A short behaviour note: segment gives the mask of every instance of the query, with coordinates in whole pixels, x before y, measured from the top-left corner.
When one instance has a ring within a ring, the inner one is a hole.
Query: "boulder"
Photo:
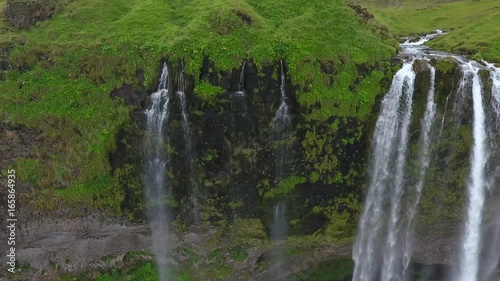
[[[46,20],[52,17],[56,9],[56,3],[52,0],[8,0],[4,11],[4,15],[7,20],[11,25],[21,29],[27,29],[35,25],[37,22]]]

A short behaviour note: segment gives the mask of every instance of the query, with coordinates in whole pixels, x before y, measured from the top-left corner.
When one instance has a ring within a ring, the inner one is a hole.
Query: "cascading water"
[[[199,213],[199,194],[198,177],[196,165],[196,156],[195,158],[192,142],[192,133],[189,124],[189,117],[187,111],[187,107],[186,96],[184,91],[185,87],[184,70],[182,66],[178,79],[178,90],[176,94],[179,99],[180,103],[182,119],[182,129],[185,145],[185,159],[188,163],[190,178],[191,189],[192,193],[190,197],[190,202],[193,208],[191,209],[194,222],[198,224],[200,220]]]
[[[152,233],[152,247],[156,257],[160,281],[167,280],[166,260],[168,251],[169,223],[168,212],[164,203],[167,200],[168,192],[166,184],[166,171],[168,160],[163,149],[165,141],[164,128],[169,116],[169,103],[170,99],[168,87],[169,86],[168,79],[169,76],[167,64],[164,64],[157,92],[151,95],[151,104],[150,108],[146,110],[147,126],[146,138],[144,143],[145,161],[145,171],[144,175],[145,193],[148,206],[148,213],[149,221]]]
[[[240,78],[237,92],[231,93],[231,109],[233,113],[240,114],[246,114],[247,110],[246,97],[244,88],[245,84],[245,73],[246,61],[243,61],[241,68],[240,74]]]
[[[492,81],[492,107],[495,113],[496,118],[495,122],[497,126],[497,129],[500,128],[500,68],[495,68],[492,64],[487,65],[491,68],[490,77]]]
[[[382,271],[382,280],[400,280],[401,265],[402,257],[400,249],[400,239],[399,235],[400,227],[401,199],[403,192],[404,177],[408,146],[408,132],[411,119],[412,109],[412,102],[415,77],[415,73],[411,73],[407,81],[407,89],[405,90],[403,85],[402,91],[408,92],[403,97],[402,103],[400,110],[400,115],[403,111],[401,122],[399,125],[399,139],[397,143],[397,150],[396,167],[394,175],[394,181],[392,189],[392,195],[390,199],[390,218],[388,230],[388,239],[385,251],[387,259],[384,259],[384,263]]]
[[[291,132],[291,117],[290,117],[287,103],[286,90],[286,78],[282,60],[280,63],[280,88],[281,94],[280,105],[275,115],[273,122],[273,127],[275,131],[275,135],[274,139],[278,144],[275,153],[276,179],[279,181],[283,180],[287,175],[287,160],[288,158],[286,141]],[[271,229],[271,238],[276,246],[285,239],[287,233],[286,214],[286,204],[283,202],[279,202],[274,205],[273,212],[273,223]],[[273,273],[275,280],[283,277],[281,261],[283,257],[283,252],[278,247],[274,253],[274,265],[275,269]]]
[[[286,84],[286,78],[282,60],[280,63],[281,74],[280,75],[280,88],[281,94],[280,105],[276,113],[273,121],[274,125],[275,135],[275,140],[280,142],[276,150],[276,155],[275,159],[276,163],[276,178],[283,179],[286,175],[286,162],[288,153],[286,145],[282,143],[290,135],[291,127],[291,118],[289,112],[287,101],[286,90],[285,86]]]
[[[442,117],[441,122],[439,133],[439,138],[441,138],[444,127],[444,125],[448,108],[448,105],[451,94],[449,94],[446,98],[445,107],[444,112]]]
[[[478,280],[485,281],[495,280],[500,274],[500,195],[497,187],[500,182],[500,144],[498,141],[500,136],[498,132],[500,128],[500,68],[495,68],[493,64],[486,64],[490,71],[490,78],[492,85],[490,103],[488,107],[489,114],[487,114],[486,130],[488,135],[489,141],[488,146],[490,158],[489,167],[486,168],[487,192],[491,197],[486,201],[485,206],[493,206],[492,211],[487,213],[483,219],[484,230],[482,240],[483,248],[482,259],[479,270],[481,273]]]
[[[412,170],[405,167],[408,150],[408,128],[411,120],[413,84],[415,80],[415,74],[412,68],[413,60],[417,59],[429,61],[434,57],[446,57],[455,61],[461,65],[463,75],[460,83],[456,89],[452,85],[453,97],[453,114],[449,120],[456,125],[457,132],[467,126],[464,108],[469,102],[468,94],[472,92],[473,122],[473,145],[470,162],[470,176],[467,185],[467,205],[460,249],[452,280],[467,281],[493,281],[499,276],[500,240],[500,209],[494,206],[500,202],[500,194],[494,187],[500,178],[499,162],[495,159],[491,160],[490,155],[498,157],[498,130],[500,123],[500,71],[492,65],[485,62],[484,66],[458,56],[441,53],[433,53],[427,49],[417,47],[422,43],[434,37],[427,36],[416,43],[405,42],[402,46],[402,53],[406,60],[402,68],[395,75],[389,91],[383,100],[381,112],[378,118],[373,138],[372,167],[370,184],[353,249],[353,257],[355,264],[353,280],[373,281],[411,280],[409,265],[413,255],[415,222],[419,203],[425,188],[425,178],[431,162],[431,146],[437,109],[435,98],[436,69],[428,64],[430,71],[430,83],[425,111],[421,123],[418,157],[419,172],[417,172],[414,187],[410,178],[406,179],[405,170]],[[485,102],[480,71],[489,70],[492,87],[490,100]],[[439,130],[439,141],[450,141],[441,139],[451,93],[446,96],[446,103]],[[485,223],[485,213],[492,213]],[[483,228],[488,228],[488,235],[483,233]],[[414,194],[405,192],[414,190]],[[460,136],[452,136],[459,140]]]
[[[239,83],[238,92],[240,92],[244,94],[243,92],[244,90],[244,81],[245,71],[246,61],[243,61],[240,74],[240,79]]]
[[[405,241],[403,251],[403,280],[409,280],[408,271],[413,251],[413,243],[414,221],[423,190],[425,181],[425,176],[430,163],[430,148],[432,136],[432,131],[436,114],[435,89],[435,68],[429,65],[430,71],[430,87],[428,93],[425,113],[421,123],[421,132],[419,153],[420,171],[415,189],[415,197],[413,201],[407,209],[407,219],[404,239]]]
[[[487,159],[486,145],[485,114],[483,105],[482,88],[478,72],[479,70],[472,62],[461,65],[464,69],[464,75],[471,72],[473,76],[472,86],[473,104],[474,111],[473,132],[474,145],[471,160],[471,170],[470,179],[468,185],[468,198],[465,227],[462,239],[462,249],[459,260],[459,272],[456,280],[465,281],[476,281],[478,277],[479,260],[481,237],[481,228],[483,208],[485,200],[485,180],[484,176]]]
[[[397,212],[400,208],[399,204],[402,193],[403,175],[408,142],[408,131],[411,115],[415,75],[412,65],[413,60],[404,63],[403,67],[395,74],[389,91],[382,101],[382,109],[377,122],[373,140],[373,160],[371,173],[372,177],[359,228],[358,236],[354,245],[353,254],[355,265],[353,280],[371,281],[377,278],[381,270],[384,278],[397,278],[401,276],[402,254],[397,251],[400,243],[398,233],[399,216]],[[384,232],[383,227],[386,223],[384,219],[385,215],[384,207],[387,203],[391,204],[391,209],[387,243],[384,257],[381,253],[380,240]],[[386,194],[392,194],[391,202],[387,201]],[[383,268],[380,268],[380,260],[383,256]]]

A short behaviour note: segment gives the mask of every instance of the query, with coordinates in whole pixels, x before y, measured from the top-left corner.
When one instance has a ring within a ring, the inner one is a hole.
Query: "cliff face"
[[[297,101],[298,88],[288,76],[285,88],[292,120],[293,131],[285,142],[274,139],[276,132],[273,120],[280,104],[281,94],[279,77],[280,69],[279,62],[265,65],[260,73],[250,59],[246,64],[244,72],[244,96],[237,96],[240,82],[240,69],[234,69],[230,72],[218,70],[215,64],[208,60],[200,70],[200,77],[212,85],[220,88],[222,93],[210,101],[203,100],[197,95],[193,77],[187,79],[186,93],[194,154],[186,156],[179,100],[175,96],[172,100],[170,116],[167,126],[169,164],[167,181],[174,195],[173,210],[186,225],[194,222],[189,218],[189,196],[200,196],[202,217],[208,222],[229,221],[239,218],[261,218],[269,229],[273,205],[280,200],[286,200],[289,207],[289,220],[294,221],[290,234],[310,234],[328,227],[334,214],[339,214],[345,219],[340,226],[342,234],[336,238],[350,237],[354,230],[356,218],[359,208],[359,195],[366,178],[366,169],[370,132],[375,117],[366,120],[350,117],[332,116],[323,121],[309,118],[312,108],[322,106],[319,101],[311,107],[300,105]],[[144,218],[140,185],[131,186],[128,182],[140,182],[140,154],[141,126],[144,116],[140,110],[136,115],[136,127],[121,135],[118,141],[118,150],[111,154],[112,166],[118,171],[123,170],[125,166],[134,167],[135,175],[123,174],[126,197],[123,204],[124,211],[137,218]],[[277,175],[276,150],[278,145],[286,145],[285,179],[280,180]],[[171,65],[173,81],[173,93],[177,88],[177,65]],[[196,170],[194,175],[189,165],[189,157],[194,158]],[[388,85],[389,81],[384,79],[383,84]],[[124,159],[123,155],[128,155],[129,159]],[[128,150],[124,143],[128,143]]]
[[[15,168],[19,171],[20,217],[22,235],[42,234],[42,243],[35,237],[26,237],[41,248],[24,245],[26,262],[44,260],[31,266],[54,274],[122,266],[128,271],[139,263],[142,269],[152,267],[150,254],[130,251],[151,251],[146,219],[143,176],[144,111],[151,101],[148,95],[156,91],[162,63],[166,61],[170,69],[172,102],[169,121],[166,126],[167,180],[172,196],[166,203],[173,221],[171,239],[177,247],[169,261],[195,280],[249,280],[249,276],[268,280],[272,257],[270,240],[274,206],[281,201],[287,205],[286,224],[289,237],[285,255],[295,264],[316,264],[332,257],[350,257],[350,240],[354,234],[368,178],[371,139],[383,94],[388,90],[398,60],[388,63],[393,50],[381,39],[386,33],[370,25],[371,16],[363,9],[353,6],[354,12],[341,2],[321,1],[315,10],[303,12],[298,1],[289,1],[286,12],[273,1],[247,1],[240,7],[229,7],[225,4],[217,9],[204,3],[207,13],[153,1],[137,5],[127,2],[110,16],[89,3],[70,3],[51,21],[24,34],[24,45],[12,44],[0,54],[0,93],[1,128],[8,132],[0,137],[0,169]],[[451,233],[459,217],[463,187],[460,174],[465,173],[468,164],[470,113],[464,112],[457,129],[451,119],[445,122],[442,134],[449,142],[434,147],[441,155],[429,178],[429,193],[422,200],[420,228],[424,238],[436,226],[443,226],[435,238]],[[451,109],[445,105],[460,79],[454,62],[436,61],[436,96],[440,115]],[[286,77],[285,89],[291,118],[292,131],[285,140],[276,141],[278,131],[273,121],[281,101],[280,61],[283,57]],[[428,69],[422,66],[417,74],[414,120],[412,124],[412,146],[418,142],[420,117],[423,113],[428,85]],[[192,150],[187,152],[180,101],[176,96],[181,61],[185,63],[187,111]],[[118,247],[117,255],[100,251],[85,252],[85,246],[94,238],[104,245],[116,238],[128,242]],[[165,22],[164,32],[146,26],[158,7],[160,16],[180,11]],[[278,147],[286,148],[285,172],[280,172],[275,161]],[[419,249],[422,262],[440,262],[446,258],[438,253],[431,257]],[[143,30],[129,30],[137,17],[145,20]],[[101,28],[106,29],[106,35],[95,40],[91,35]],[[457,175],[447,180],[440,176],[445,168]],[[98,27],[85,25],[85,19],[95,16]],[[51,242],[57,238],[69,242],[60,247]],[[124,230],[116,223],[140,224]],[[68,247],[71,241],[80,245],[75,252]],[[57,37],[61,33],[75,34],[74,38]],[[39,249],[49,249],[50,255],[42,255]],[[199,219],[193,218],[193,208],[199,213]],[[241,64],[244,59],[246,64],[241,78]],[[54,233],[55,228],[65,231],[63,235]],[[49,43],[45,37],[60,41]],[[444,217],[435,216],[442,209]],[[107,223],[95,224],[100,218]]]
[[[284,180],[278,180],[275,158],[277,144],[273,120],[281,98],[279,61],[267,64],[259,71],[251,59],[246,62],[244,74],[244,99],[235,95],[240,89],[241,69],[220,70],[207,58],[200,68],[199,78],[218,89],[217,97],[209,100],[202,98],[193,76],[187,76],[185,91],[193,151],[187,156],[182,124],[183,118],[179,99],[173,95],[170,114],[165,133],[168,140],[165,150],[168,156],[167,180],[172,196],[167,203],[173,221],[170,241],[176,245],[176,254],[170,261],[179,265],[179,269],[201,279],[213,273],[203,271],[192,273],[191,260],[178,252],[186,249],[205,259],[216,251],[222,257],[216,264],[206,259],[206,266],[228,266],[228,272],[221,275],[220,279],[255,276],[256,280],[269,280],[273,260],[269,243],[273,217],[273,207],[278,201],[287,203],[288,251],[296,251],[286,260],[299,264],[308,256],[308,264],[315,265],[332,258],[350,257],[350,245],[334,246],[350,241],[354,234],[369,173],[370,142],[380,102],[374,104],[371,117],[366,119],[333,116],[321,122],[310,118],[311,110],[322,105],[304,106],[296,101],[300,87],[293,84],[293,77],[287,76],[285,89],[292,118],[293,130],[287,142],[287,173]],[[457,63],[444,59],[430,62],[436,69],[437,126],[434,133],[442,139],[431,147],[436,155],[429,169],[425,191],[420,205],[415,248],[415,260],[424,264],[449,263],[452,251],[450,239],[456,235],[462,212],[464,188],[464,176],[468,170],[471,141],[470,97],[456,94],[462,78]],[[117,134],[116,149],[109,154],[113,177],[124,194],[120,209],[129,222],[142,223],[146,221],[143,176],[144,109],[150,105],[147,93],[155,92],[155,83],[146,87],[138,83],[119,87],[109,93],[112,98],[124,101],[137,108]],[[61,270],[72,272],[88,269],[87,265],[97,269],[137,265],[152,258],[144,253],[132,263],[125,254],[130,251],[149,250],[148,229],[134,226],[111,235],[126,241],[142,240],[140,244],[129,243],[119,247],[120,254],[113,256],[114,263],[91,264],[92,259],[100,259],[104,252],[93,252],[77,266],[63,266],[53,272],[48,265],[32,264],[34,268],[45,268],[54,274]],[[410,128],[411,133],[409,166],[418,165],[417,148],[420,135],[420,120],[424,112],[430,81],[429,69],[425,62],[416,60],[414,67],[416,72],[413,116]],[[69,221],[60,224],[74,243],[85,245],[88,233],[101,237],[117,232],[116,219],[98,227],[91,216],[79,216],[78,212],[96,213],[75,205],[73,209],[60,209],[58,215],[77,217],[88,225],[82,228]],[[25,127],[7,127],[9,140],[19,137],[20,141],[4,142],[16,159],[30,159],[29,147],[44,139]],[[23,204],[21,208],[26,225],[22,229],[23,233],[45,233],[59,237],[42,226],[53,221]],[[54,249],[53,262],[64,263],[65,258],[77,262],[78,252]],[[169,62],[173,94],[178,89],[179,63]],[[238,262],[231,260],[234,251],[241,251],[247,258]],[[31,249],[25,249],[29,262],[41,258]],[[193,208],[198,208],[201,220],[193,219]],[[391,79],[388,74],[382,83],[388,88]],[[21,189],[29,189],[38,178]],[[483,75],[483,84],[488,85],[487,76]],[[197,198],[198,205],[192,205],[193,197]],[[99,243],[109,243],[99,237]],[[141,71],[136,71],[140,82]],[[290,275],[298,271],[285,271]],[[448,177],[442,174],[458,175]],[[299,271],[308,268],[297,267]]]

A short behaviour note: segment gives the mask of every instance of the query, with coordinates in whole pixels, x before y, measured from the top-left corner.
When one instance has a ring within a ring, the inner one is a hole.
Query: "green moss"
[[[292,281],[306,280],[323,281],[339,281],[346,280],[352,273],[354,269],[354,266],[352,261],[348,259],[343,260],[334,260],[326,261],[303,272],[296,274],[289,279]]]
[[[243,202],[240,200],[235,200],[237,201],[232,201],[228,204],[231,209],[236,209],[243,206]]]
[[[296,185],[304,183],[307,179],[304,177],[292,176],[285,179],[280,182],[278,187],[274,188],[271,189],[264,193],[264,198],[267,199],[273,198],[279,195],[289,194],[292,193]]]
[[[217,249],[209,254],[207,258],[208,266],[208,270],[206,273],[206,277],[210,280],[223,280],[230,275],[232,271],[232,267],[225,262],[225,258],[223,256],[223,249]]]
[[[54,203],[54,207],[56,206],[59,208],[64,207],[72,209],[75,212],[74,215],[82,215],[78,212],[83,212],[83,207],[81,210],[75,206],[84,206],[87,208],[91,208],[100,209],[115,214],[121,213],[121,203],[123,200],[123,190],[109,176],[107,177],[103,177],[81,184],[73,184],[65,189],[59,189],[52,191],[46,191],[42,193],[42,197],[38,199],[41,203],[47,200],[49,200]]]
[[[446,59],[438,59],[435,65],[436,71],[439,71],[444,74],[453,74],[457,67],[457,63],[454,61]]]
[[[19,176],[20,180],[28,182],[32,184],[38,184],[41,179],[42,179],[43,175],[44,168],[42,164],[40,163],[38,159],[30,158],[19,158],[15,160],[16,164],[16,172]]]
[[[15,30],[8,28],[0,20],[0,29],[9,31],[0,35],[0,40],[15,44],[14,38],[22,38],[25,44],[15,46],[9,58],[14,67],[0,83],[0,114],[8,122],[21,124],[41,132],[45,142],[40,149],[51,160],[47,162],[46,172],[30,180],[39,182],[43,179],[49,189],[36,190],[36,206],[45,210],[55,210],[62,206],[74,208],[83,213],[81,206],[107,210],[119,215],[126,194],[133,198],[140,198],[141,181],[130,174],[138,173],[129,166],[119,167],[113,176],[108,154],[116,149],[115,141],[120,128],[131,122],[130,112],[138,108],[125,106],[121,101],[109,99],[109,92],[125,84],[149,87],[157,82],[159,60],[168,59],[172,64],[183,60],[186,72],[195,78],[195,92],[204,102],[213,103],[220,97],[222,89],[198,78],[203,59],[209,57],[221,71],[239,68],[243,60],[251,57],[260,70],[264,64],[283,58],[292,84],[299,88],[297,99],[300,105],[311,110],[305,119],[325,121],[332,116],[367,118],[377,95],[381,93],[380,84],[383,74],[372,70],[395,53],[396,49],[386,43],[372,31],[373,26],[360,20],[343,0],[321,0],[306,9],[301,1],[293,0],[282,1],[266,0],[209,1],[199,0],[179,1],[144,0],[118,1],[89,0],[85,1],[69,1],[57,15],[29,30]],[[339,161],[329,142],[339,128],[338,121],[324,131],[314,128],[308,131],[304,143],[306,172],[301,176],[307,176],[313,171],[312,180],[325,182],[328,174],[333,173],[339,167]],[[305,182],[305,177],[293,177],[284,181],[275,189],[268,190],[269,184],[262,183],[259,192],[265,198],[290,193],[296,184]],[[123,209],[129,218],[139,217],[145,206],[142,201],[136,200]],[[232,154],[245,157],[251,165],[257,162],[257,150],[237,147]],[[205,218],[222,217],[220,208],[214,203],[204,211]],[[336,69],[335,74],[324,73],[321,69],[322,62],[332,61]],[[208,187],[227,185],[227,181],[216,179],[203,182]],[[138,69],[144,70],[145,84],[140,85],[136,73]],[[202,160],[208,163],[219,157],[209,151]],[[365,66],[369,73],[358,73],[357,66]],[[354,142],[352,138],[346,138],[346,144]],[[177,206],[177,202],[170,202],[170,206]],[[0,0],[0,5],[5,5],[5,0]],[[320,108],[313,107],[319,101]],[[27,71],[18,71],[17,66]]]
[[[257,219],[236,219],[231,226],[230,235],[231,241],[236,245],[247,246],[251,246],[262,245],[267,243],[267,236],[264,225],[261,220]]]
[[[230,248],[229,253],[231,258],[237,262],[244,262],[248,256],[248,254],[243,248],[239,247],[235,247],[231,249]]]
[[[222,92],[222,88],[219,86],[215,86],[211,84],[207,81],[202,80],[196,84],[194,91],[202,100],[213,103]]]
[[[313,172],[310,173],[309,178],[310,182],[314,183],[318,181],[320,177],[318,173],[313,171]]]
[[[122,270],[114,269],[108,272],[102,273],[97,276],[98,277],[93,280],[98,281],[130,281],[135,280],[154,281],[158,280],[158,276],[157,271],[155,265],[151,262],[142,262],[127,270]]]

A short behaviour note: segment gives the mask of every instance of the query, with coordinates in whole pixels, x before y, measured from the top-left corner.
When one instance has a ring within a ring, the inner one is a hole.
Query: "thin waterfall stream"
[[[145,193],[148,206],[148,216],[152,234],[152,247],[155,254],[159,273],[159,280],[164,281],[168,279],[168,275],[166,266],[166,262],[169,246],[168,242],[169,232],[169,220],[168,211],[164,203],[167,199],[169,194],[166,181],[166,173],[168,160],[164,151],[165,139],[165,133],[164,128],[169,116],[169,107],[170,97],[168,88],[169,86],[169,73],[167,65],[164,63],[158,89],[151,97],[151,105],[146,111],[147,124],[146,131],[146,138],[144,144],[145,160],[144,175]]]
[[[238,87],[238,91],[234,92],[230,94],[231,102],[231,110],[233,114],[237,114],[244,115],[247,113],[247,104],[245,92],[245,75],[246,61],[243,61],[241,68],[240,75],[240,77]]]
[[[286,178],[288,173],[287,160],[288,162],[288,148],[286,142],[287,138],[290,136],[292,127],[287,101],[286,90],[286,79],[283,61],[280,61],[280,93],[281,91],[280,105],[276,113],[273,121],[273,125],[275,132],[274,140],[278,143],[275,152],[276,179],[280,182]],[[281,243],[285,239],[287,234],[286,209],[286,204],[282,201],[278,201],[273,208],[273,220],[271,230],[271,238],[276,248],[274,251],[274,263],[275,271],[273,275],[275,279],[281,278],[283,274],[281,267],[282,267],[283,252],[280,248]]]
[[[182,64],[178,79],[178,90],[176,94],[180,102],[180,106],[182,119],[182,131],[185,147],[185,160],[188,164],[189,172],[189,178],[191,193],[189,199],[192,206],[191,213],[194,223],[199,225],[200,221],[200,203],[199,184],[198,173],[196,165],[196,157],[193,146],[192,135],[191,129],[189,123],[189,118],[186,99],[185,88],[184,68]]]

